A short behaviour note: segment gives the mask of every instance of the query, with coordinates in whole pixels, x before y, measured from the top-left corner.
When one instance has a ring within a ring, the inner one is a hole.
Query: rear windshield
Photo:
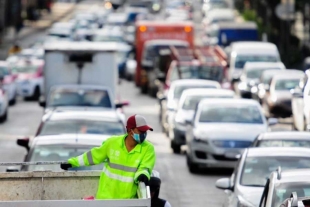
[[[284,79],[282,80],[278,80],[275,85],[275,90],[279,90],[288,91],[292,89],[295,89],[299,84],[300,80],[298,79]]]
[[[219,81],[219,83],[222,79],[223,73],[223,68],[218,66],[179,66],[180,71],[182,80],[183,79],[202,79]]]
[[[216,86],[212,85],[199,85],[201,86],[197,85],[189,85],[185,86],[177,86],[174,91],[174,99],[179,99],[181,96],[184,90],[192,88],[216,88]]]
[[[194,110],[199,102],[203,99],[210,98],[233,98],[233,96],[219,96],[221,95],[215,96],[217,95],[211,96],[207,96],[203,95],[205,96],[191,96],[186,98],[186,100],[185,100],[182,108],[185,110]]]
[[[48,105],[49,103],[49,107],[70,106],[82,106],[99,107],[112,108],[112,106],[108,91],[102,90],[73,90],[75,89],[69,90],[70,89],[66,90],[56,90],[52,91],[49,100]]]

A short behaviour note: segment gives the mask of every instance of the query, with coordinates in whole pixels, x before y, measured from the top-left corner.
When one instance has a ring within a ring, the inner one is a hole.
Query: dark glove
[[[138,178],[137,180],[140,182],[143,182],[147,187],[149,184],[149,180],[147,176],[143,174],[141,174]]]
[[[67,169],[72,168],[72,165],[71,164],[62,164],[60,165],[61,169],[65,170],[69,170]]]

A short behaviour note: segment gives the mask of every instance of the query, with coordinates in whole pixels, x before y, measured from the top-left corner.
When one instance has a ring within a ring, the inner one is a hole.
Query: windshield
[[[246,73],[247,78],[252,79],[259,79],[264,71],[269,70],[267,69],[250,69],[252,70],[248,70]]]
[[[305,147],[310,148],[310,139],[308,140],[297,140],[291,139],[293,140],[262,140],[258,142],[257,147]]]
[[[181,96],[184,90],[192,88],[216,88],[216,86],[212,85],[188,85],[186,86],[177,86],[174,91],[174,99],[179,99]]]
[[[223,68],[218,66],[179,66],[182,79],[205,79],[210,80],[221,81]]]
[[[78,156],[88,151],[92,148],[97,146],[87,146],[71,145],[67,145],[63,144],[61,145],[48,145],[36,146],[33,151],[30,155],[29,161],[31,162],[44,161],[67,161],[69,158]],[[63,171],[60,169],[60,165],[30,165],[26,167],[25,166],[24,170],[29,171],[40,171],[44,170],[59,171]],[[74,168],[74,171],[81,170],[102,170],[103,166],[103,164],[99,165],[97,165],[89,167],[84,167]]]
[[[277,90],[290,91],[290,90],[295,88],[299,85],[299,81],[301,80],[298,79],[284,79],[282,80],[278,80],[275,85],[275,90]]]
[[[275,184],[274,195],[273,193],[273,198],[272,202],[273,202],[272,206],[280,206],[283,201],[288,198],[290,198],[292,192],[296,192],[299,199],[301,197],[306,197],[310,196],[310,183],[305,181],[306,182],[298,183],[287,183]]]
[[[124,42],[124,40],[122,36],[105,35],[104,35],[98,35],[94,37],[93,41],[98,42]]]
[[[279,57],[277,56],[272,56],[264,55],[266,56],[260,55],[237,55],[236,57],[235,68],[238,69],[243,69],[244,66],[246,62],[277,62],[279,61]]]
[[[273,171],[277,170],[280,166],[282,171],[290,169],[310,168],[310,161],[309,157],[294,157],[284,156],[274,157],[268,156],[266,157],[247,157],[242,171],[241,177],[240,184],[246,186],[259,186],[264,187],[267,179]]]
[[[45,122],[39,135],[48,135],[69,134],[91,134],[112,135],[120,135],[125,133],[123,125],[119,122],[100,121],[88,120],[59,120],[55,121],[49,121]]]
[[[257,106],[244,105],[234,106],[233,106],[226,104],[225,105],[209,106],[203,109],[202,110],[199,118],[199,122],[207,122],[228,123],[236,123],[257,124],[263,124],[263,122],[262,115]]]
[[[16,66],[12,67],[12,69],[11,70],[13,74],[24,73],[35,73],[37,71],[38,67],[39,66],[30,65],[26,65],[28,66]]]
[[[211,98],[233,98],[233,96],[219,96],[213,95],[215,96],[208,96],[203,95],[199,96],[190,96],[185,99],[182,109],[187,110],[195,110],[195,109],[197,105],[202,99]]]
[[[99,107],[112,108],[112,106],[108,92],[104,90],[80,90],[76,89],[78,90],[56,90],[52,91],[52,92],[49,99],[49,107],[66,106],[84,106]]]

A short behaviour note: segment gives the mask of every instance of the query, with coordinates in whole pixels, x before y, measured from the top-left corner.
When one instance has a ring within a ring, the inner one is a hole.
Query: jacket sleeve
[[[153,145],[150,145],[149,144],[148,149],[143,158],[134,177],[134,180],[137,184],[137,178],[142,174],[146,175],[148,178],[149,180],[151,175],[151,174],[155,164],[156,159],[154,147]]]
[[[95,147],[93,148],[89,151],[77,157],[70,158],[68,161],[68,163],[69,163],[74,167],[88,166],[95,165],[99,164],[103,162],[108,158],[107,153],[108,155],[108,149],[109,143],[110,142],[106,141],[99,147]]]

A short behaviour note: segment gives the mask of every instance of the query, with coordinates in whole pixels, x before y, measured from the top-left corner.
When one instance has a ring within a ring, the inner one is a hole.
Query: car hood
[[[242,140],[253,141],[256,137],[259,134],[268,130],[268,128],[266,124],[252,124],[226,123],[203,123],[196,127],[195,134],[198,137],[202,139],[204,138],[213,139],[223,139]]]
[[[274,95],[278,98],[276,99],[283,100],[288,100],[292,99],[292,95],[290,91],[276,91]]]
[[[239,185],[238,190],[240,193],[239,195],[244,199],[252,204],[256,206],[259,206],[259,204],[264,188],[265,187],[252,187],[240,186]]]

